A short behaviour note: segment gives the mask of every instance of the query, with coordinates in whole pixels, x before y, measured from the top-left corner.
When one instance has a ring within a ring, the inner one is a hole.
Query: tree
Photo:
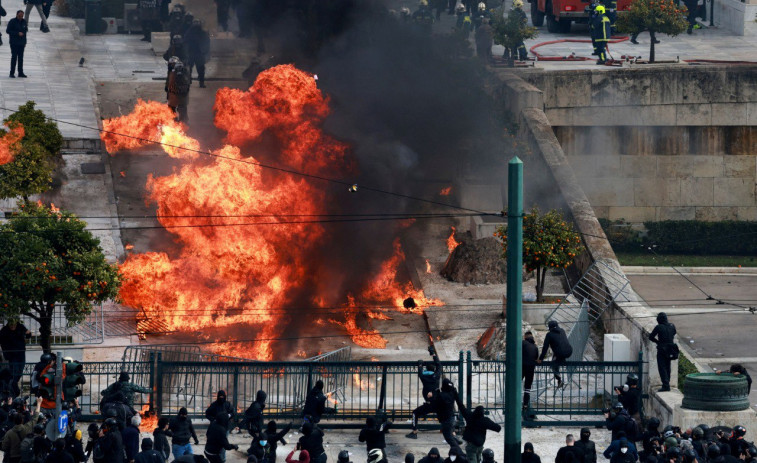
[[[559,210],[552,210],[540,216],[538,208],[534,207],[531,212],[523,216],[523,261],[527,272],[536,271],[536,292],[538,302],[543,302],[543,295],[546,272],[548,268],[566,268],[573,263],[575,257],[584,250],[579,234],[575,232],[571,223],[566,222]],[[507,248],[507,231],[506,226],[500,226],[494,235],[502,239],[503,255],[506,258]]]
[[[616,23],[616,27],[618,31],[635,34],[645,31],[652,33],[662,33],[672,36],[676,36],[688,29],[687,9],[684,5],[677,6],[674,0],[634,0],[631,4],[629,11],[619,14]],[[655,41],[650,39],[650,47],[649,62],[655,62]]]
[[[494,43],[505,46],[505,56],[508,56],[509,52],[517,48],[524,40],[533,38],[538,35],[538,30],[534,27],[528,25],[526,16],[521,8],[512,8],[505,17],[502,9],[497,9],[493,15],[493,26]],[[514,59],[514,55],[509,58]]]
[[[12,198],[20,196],[27,200],[29,195],[45,192],[49,189],[52,181],[52,175],[60,156],[63,138],[55,123],[49,121],[41,110],[35,110],[35,103],[30,101],[23,105],[4,121],[10,128],[20,124],[24,129],[25,133],[15,154],[14,160],[6,164],[0,165],[0,198]]]
[[[62,304],[67,322],[71,325],[81,322],[92,309],[92,304],[116,298],[120,285],[120,276],[116,267],[107,263],[98,239],[85,229],[86,223],[76,218],[73,214],[37,203],[20,203],[20,211],[0,226],[0,317],[6,320],[26,315],[37,321],[40,326],[40,344],[44,352],[49,353],[51,348],[51,337],[52,317],[56,304]]]

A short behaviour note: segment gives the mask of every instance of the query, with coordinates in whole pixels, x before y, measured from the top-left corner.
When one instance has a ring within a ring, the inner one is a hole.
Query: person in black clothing
[[[555,463],[585,463],[585,457],[583,451],[579,448],[575,446],[575,440],[573,434],[568,434],[566,437],[566,445],[558,450],[555,459]]]
[[[585,463],[596,463],[597,459],[596,447],[594,442],[590,440],[591,433],[589,428],[582,428],[580,431],[580,436],[579,440],[574,443],[575,447],[579,448],[584,453]]]
[[[652,453],[653,439],[657,438],[659,445],[659,440],[662,436],[658,428],[661,424],[659,419],[655,417],[651,417],[647,423],[647,427],[642,436],[642,445],[643,451],[645,455]],[[696,427],[693,433],[696,437]]]
[[[415,458],[414,454],[410,453],[406,453],[404,460],[405,463],[415,463]],[[339,462],[342,463],[350,463],[348,462]]]
[[[121,435],[117,421],[113,418],[106,419],[100,432],[100,436],[97,440],[93,452],[93,456],[95,463],[124,463],[124,457],[125,453]],[[98,458],[101,454],[102,458]]]
[[[53,445],[53,451],[49,454],[45,460],[45,463],[75,463],[73,458],[66,450],[66,444],[64,439],[60,438],[56,439]]]
[[[3,356],[8,362],[10,371],[12,376],[11,383],[11,392],[14,398],[20,395],[19,381],[23,374],[23,370],[25,362],[26,339],[31,338],[31,332],[22,324],[15,320],[10,320],[0,331],[0,348],[2,348]],[[23,49],[26,43],[26,22],[23,18],[23,12],[19,11],[16,17],[9,22],[7,29],[10,39],[12,53],[18,54],[19,64],[19,77],[26,77],[23,73]],[[23,38],[23,45],[19,52],[14,50],[14,43],[18,43],[20,38]],[[11,73],[11,77],[13,77],[15,65],[15,58],[12,58]],[[11,28],[11,23],[15,21],[20,21],[20,23],[14,23],[14,29]],[[24,35],[20,36],[12,32],[20,32]]]
[[[524,393],[523,400],[523,410],[527,411],[530,403],[530,394],[534,376],[535,369],[539,355],[539,351],[531,331],[527,331],[522,342],[522,377],[524,381],[523,389]]]
[[[237,450],[238,446],[229,443],[227,434],[229,423],[231,416],[223,412],[216,414],[207,431],[207,441],[205,447],[204,454],[210,463],[223,463],[222,450]]]
[[[136,455],[139,451],[139,440],[140,432],[138,427],[141,423],[141,419],[140,415],[136,415],[131,418],[129,425],[124,428],[121,432],[126,454],[127,461],[133,461]]]
[[[412,426],[412,431],[405,436],[408,438],[417,439],[417,431],[418,419],[433,412],[433,408],[431,401],[434,393],[440,386],[440,382],[442,375],[442,366],[434,346],[429,346],[428,350],[432,357],[433,363],[425,362],[421,360],[418,361],[418,377],[422,386],[421,394],[425,402],[413,411]]]
[[[193,438],[195,445],[199,445],[199,441],[196,434],[190,419],[188,417],[188,412],[186,408],[182,406],[177,416],[172,418],[169,422],[169,429],[172,434],[172,452],[176,458],[186,454],[193,454],[192,448],[190,444],[190,438]]]
[[[286,445],[284,438],[291,429],[292,427],[292,423],[287,424],[281,431],[277,431],[277,423],[274,421],[269,421],[265,431],[268,437],[268,445],[270,446],[271,452],[269,460],[269,463],[275,463],[277,447],[280,441],[282,445]]]
[[[260,432],[252,441],[247,453],[248,457],[254,456],[258,463],[271,463],[275,458],[275,453],[271,448],[269,436],[264,432]]]
[[[621,440],[619,452],[614,453],[610,459],[610,463],[634,463],[636,460],[635,456],[629,450],[628,441]]]
[[[752,379],[747,370],[743,365],[739,364],[734,364],[730,366],[728,373],[737,376],[742,375],[746,378],[748,386],[748,395],[751,391]],[[720,369],[715,373],[720,374],[724,373]]]
[[[172,436],[172,433],[168,430],[169,426],[169,419],[166,417],[161,417],[158,421],[157,426],[153,432],[154,444],[154,449],[163,457],[164,461],[167,461],[171,454],[171,447],[167,438]]]
[[[148,438],[143,438],[141,442],[141,451],[136,455],[134,459],[134,463],[165,463],[166,461],[160,453],[153,448],[153,443],[152,439]]]
[[[205,411],[205,417],[212,422],[218,414],[226,414],[228,418],[226,422],[228,426],[233,427],[233,422],[235,415],[235,411],[231,403],[227,401],[226,391],[220,389],[217,395],[217,400],[212,403]]]
[[[169,47],[163,55],[164,60],[168,62],[170,58],[175,56],[183,63],[187,61],[187,54],[186,49],[183,38],[179,33],[171,38],[171,43]]]
[[[484,410],[483,406],[477,406],[473,412],[468,411],[462,402],[458,397],[458,407],[466,422],[465,430],[463,434],[463,438],[466,443],[465,451],[467,459],[469,463],[481,463],[483,450],[486,439],[486,435],[487,429],[496,432],[501,432],[501,426],[494,422],[484,415]]]
[[[540,458],[536,453],[535,455],[533,444],[528,441],[524,446],[524,450],[521,456],[521,463],[542,463]]]
[[[440,453],[437,447],[432,447],[426,456],[425,456],[418,461],[418,463],[441,463]]]
[[[548,350],[551,349],[553,354],[552,363],[552,369],[555,378],[558,382],[557,388],[562,388],[564,384],[559,373],[560,365],[564,364],[567,359],[572,355],[572,348],[564,330],[560,328],[557,321],[550,320],[548,324],[549,331],[545,337],[542,351],[537,363],[541,363],[544,359]]]
[[[254,437],[263,430],[263,411],[265,408],[265,403],[267,395],[262,389],[256,392],[256,399],[248,408],[244,413],[243,426],[240,423],[240,428],[244,427],[249,431],[250,435]]]
[[[473,463],[469,462],[463,453],[462,449],[458,446],[451,446],[449,452],[449,456],[445,459],[443,463]]]
[[[310,463],[326,463],[327,456],[325,453],[323,446],[323,431],[311,422],[305,422],[302,426],[302,435],[298,442],[298,450],[307,450],[310,456]]]
[[[662,384],[662,386],[658,391],[670,391],[671,358],[677,350],[677,346],[675,346],[674,339],[676,332],[675,325],[668,322],[667,316],[664,312],[660,312],[657,316],[658,325],[653,330],[648,339],[657,345],[657,353],[656,357],[658,369]]]
[[[231,0],[213,0],[216,5],[217,18],[217,22],[219,26],[222,31],[228,31],[228,27],[229,11]]]
[[[311,419],[313,423],[317,424],[324,413],[333,413],[333,409],[329,407],[326,407],[327,398],[323,391],[324,389],[324,384],[322,380],[318,380],[312,390],[308,393],[303,410],[303,418]],[[313,454],[311,453],[311,459],[313,458]]]
[[[616,387],[615,390],[618,395],[618,400],[628,412],[628,414],[638,423],[642,422],[639,413],[639,407],[641,403],[641,391],[638,387],[638,376],[635,374],[628,374],[626,383],[622,388]]]
[[[746,454],[749,447],[751,443],[745,440],[744,437],[746,433],[746,428],[740,425],[734,427],[732,432],[728,439],[728,444],[730,447],[731,455],[739,459],[741,456]]]
[[[388,429],[391,425],[391,421],[383,422],[379,424],[375,417],[370,416],[366,418],[366,426],[361,431],[358,438],[359,442],[365,442],[367,453],[376,448],[381,449],[386,449],[385,435],[388,431]]]
[[[24,52],[26,44],[26,35],[28,31],[27,23],[24,17],[24,11],[18,10],[15,18],[10,20],[6,28],[6,32],[9,37],[9,41],[11,49],[11,68],[9,78],[15,78],[16,62],[18,65],[19,77],[24,78],[28,77],[23,72],[23,64]]]
[[[200,84],[200,88],[205,88],[205,65],[210,53],[210,38],[208,33],[203,27],[200,19],[194,19],[191,25],[187,30],[184,36],[184,40],[186,45],[187,57],[187,65],[189,69],[189,74],[191,79],[194,67],[197,68],[198,79]]]
[[[451,380],[445,377],[442,381],[441,389],[434,392],[431,403],[433,409],[437,416],[437,419],[441,425],[441,430],[445,440],[452,448],[458,447],[461,443],[454,434],[455,418],[455,403],[460,401],[458,394]]]
[[[81,438],[81,431],[75,431],[77,432],[70,433],[65,437],[66,451],[73,457],[74,463],[82,463],[86,461],[87,457],[84,450]]]
[[[625,436],[628,426],[628,422],[631,418],[627,411],[623,407],[622,403],[616,402],[613,408],[613,413],[605,413],[606,425],[607,429],[611,431],[611,440],[614,441],[619,439],[619,433],[623,432]]]
[[[660,463],[661,459],[665,457],[662,454],[662,446],[661,437],[652,437],[650,440],[649,447],[649,451],[644,451],[643,455],[640,455],[640,463]]]

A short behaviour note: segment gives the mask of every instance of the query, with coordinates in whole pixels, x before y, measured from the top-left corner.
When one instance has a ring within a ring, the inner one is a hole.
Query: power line
[[[244,159],[234,158],[199,149],[195,149],[179,145],[175,145],[158,141],[98,128],[96,128],[72,122],[59,120],[46,115],[46,119],[58,123],[66,124],[99,132],[123,137],[145,142],[196,153],[230,161],[238,162],[246,164],[312,179],[334,183],[351,188],[357,185],[356,183],[337,179],[298,171],[286,168]],[[500,216],[501,214],[489,213],[473,209],[433,200],[422,198],[369,186],[361,185],[355,191],[365,190],[377,193],[425,203],[438,205],[444,207],[476,213],[480,215],[487,215]],[[13,110],[8,108],[0,107],[1,110],[8,111],[15,113],[19,110]]]

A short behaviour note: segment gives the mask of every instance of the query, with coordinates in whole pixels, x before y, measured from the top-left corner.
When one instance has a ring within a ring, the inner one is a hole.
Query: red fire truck
[[[569,33],[572,22],[583,23],[587,23],[590,16],[590,8],[591,4],[590,0],[528,0],[531,4],[531,14],[532,24],[537,27],[541,27],[546,19],[548,31],[554,33]],[[632,0],[617,0],[617,9],[618,13],[629,9]],[[609,5],[610,1],[605,1],[604,4]]]

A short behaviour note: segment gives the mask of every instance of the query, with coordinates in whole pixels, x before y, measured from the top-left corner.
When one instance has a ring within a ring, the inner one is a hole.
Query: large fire
[[[0,139],[0,165],[6,164],[12,161],[15,157],[16,152],[18,148],[18,144],[25,134],[24,126],[17,124],[4,133]]]
[[[158,219],[180,246],[178,253],[152,252],[130,255],[122,265],[123,283],[120,295],[125,304],[141,309],[146,321],[157,321],[168,331],[196,332],[211,327],[250,326],[255,340],[251,349],[245,349],[232,337],[218,340],[212,349],[218,353],[262,359],[272,359],[272,342],[284,334],[290,335],[289,326],[308,314],[288,313],[283,308],[301,301],[298,295],[307,294],[315,325],[322,321],[317,308],[342,307],[342,316],[327,318],[345,329],[355,343],[364,347],[385,348],[386,340],[370,326],[372,318],[390,318],[381,311],[364,312],[361,306],[383,304],[402,311],[420,313],[430,305],[442,305],[406,283],[398,281],[397,272],[406,257],[397,239],[392,252],[373,276],[367,275],[364,283],[346,294],[333,294],[333,289],[316,278],[324,272],[318,259],[321,243],[331,237],[323,224],[291,219],[292,215],[311,216],[328,212],[330,203],[324,183],[306,176],[345,177],[356,173],[355,163],[348,154],[348,146],[325,134],[320,128],[329,111],[328,100],[318,89],[314,77],[287,64],[264,71],[248,91],[224,88],[218,91],[215,109],[215,125],[227,132],[226,145],[207,156],[199,155],[200,143],[185,134],[183,125],[174,121],[172,112],[162,103],[139,101],[132,114],[104,121],[103,141],[109,153],[125,149],[135,149],[159,140],[168,155],[186,162],[168,176],[147,178],[147,201],[156,203]],[[266,169],[248,152],[243,155],[239,147],[257,142],[262,136],[275,139],[278,151],[274,169]],[[406,310],[402,301],[411,296],[418,306]],[[303,172],[303,177],[285,171]],[[358,319],[369,327],[359,327]]]

